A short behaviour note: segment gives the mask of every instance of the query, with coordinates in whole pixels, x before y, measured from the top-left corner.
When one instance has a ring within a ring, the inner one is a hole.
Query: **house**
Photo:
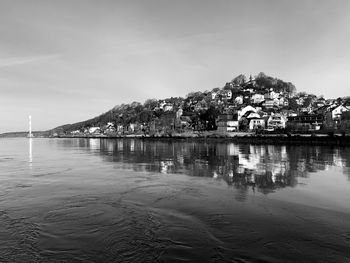
[[[321,114],[300,114],[302,115],[293,116],[289,116],[288,119],[287,125],[294,130],[319,130],[325,119],[325,116]]]
[[[305,100],[304,99],[303,97],[297,97],[299,98],[295,98],[297,99],[295,100],[298,105],[301,106],[303,105]]]
[[[191,129],[191,124],[192,122],[190,117],[188,116],[181,116],[180,118],[175,121],[175,127],[178,129],[184,130],[188,130]]]
[[[272,90],[272,91],[269,92],[264,95],[264,98],[267,99],[273,99],[271,100],[279,98],[279,93],[277,93]]]
[[[217,118],[216,124],[218,128],[216,129],[220,132],[229,132],[238,131],[239,125],[239,121],[238,123],[237,117],[232,114],[221,114],[223,115],[219,115],[218,120]]]
[[[93,127],[89,128],[88,132],[91,134],[100,134],[101,132],[101,131],[100,127]]]
[[[112,122],[108,122],[107,125],[106,125],[103,127],[104,133],[114,133],[116,130],[113,123]]]
[[[194,105],[193,109],[198,112],[199,111],[207,110],[208,108],[207,102],[205,100],[201,100],[203,101],[199,101],[196,105]]]
[[[314,109],[313,108],[310,104],[308,107],[303,107],[299,110],[304,113],[309,113],[309,114],[313,112]]]
[[[264,101],[265,101],[265,99],[264,95],[260,94],[254,94],[253,96],[252,94],[251,101],[253,104],[258,104]]]
[[[137,127],[137,124],[133,123],[130,123],[128,129],[129,132],[135,132]]]
[[[124,126],[120,124],[118,124],[116,128],[116,131],[120,133],[124,132]]]
[[[271,99],[265,99],[265,100],[262,105],[263,107],[268,108],[273,108],[276,104],[275,100]]]
[[[326,100],[322,97],[321,97],[317,99],[315,103],[314,102],[315,107],[319,108],[325,105],[326,105]]]
[[[173,109],[173,105],[171,103],[167,103],[163,105],[163,108],[164,112],[172,111]]]
[[[338,105],[340,106],[337,106],[332,109],[331,108],[332,119],[335,120],[340,120],[343,112],[348,111],[350,110],[346,107],[342,105]]]
[[[265,118],[260,118],[262,117],[257,118],[258,117],[254,118],[251,118],[249,122],[249,130],[263,129],[265,128]]]
[[[211,94],[212,100],[215,100],[217,95],[217,92],[212,92]]]
[[[75,135],[80,134],[80,130],[76,130],[69,132],[73,135]]]
[[[278,101],[278,106],[285,107],[289,106],[289,104],[288,100],[283,97],[279,97],[281,98],[277,99]]]
[[[257,109],[249,105],[245,107],[238,111],[238,122],[246,113],[251,111],[257,113]]]
[[[270,128],[276,129],[279,128],[285,128],[287,120],[286,119],[283,115],[279,114],[273,114],[268,118],[267,123],[267,127]]]
[[[234,102],[238,105],[242,105],[243,103],[243,96],[237,96],[234,101],[236,101]]]

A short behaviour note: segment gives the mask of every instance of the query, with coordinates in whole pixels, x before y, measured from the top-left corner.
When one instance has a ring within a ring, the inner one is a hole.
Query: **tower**
[[[32,133],[31,120],[31,115],[29,115],[29,131],[28,136],[29,138],[33,137]]]

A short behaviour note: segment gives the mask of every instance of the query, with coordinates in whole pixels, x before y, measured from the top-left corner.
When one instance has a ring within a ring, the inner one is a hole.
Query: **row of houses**
[[[350,111],[350,108],[343,105],[334,105],[324,106],[311,113],[304,112],[298,113],[291,111],[282,111],[278,113],[267,113],[258,108],[249,105],[238,111],[237,114],[221,114],[217,121],[218,130],[222,132],[229,132],[243,130],[249,130],[251,131],[259,129],[266,129],[271,131],[278,129],[285,129],[287,126],[293,130],[319,130],[323,127],[336,128],[341,122],[343,113],[349,111]]]

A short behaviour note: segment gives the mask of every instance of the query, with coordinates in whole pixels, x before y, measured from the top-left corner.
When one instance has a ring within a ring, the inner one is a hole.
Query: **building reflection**
[[[29,167],[32,168],[33,158],[33,139],[31,138],[28,139],[29,143],[29,147],[28,158]]]
[[[78,143],[80,147],[86,147],[101,154],[106,161],[114,162],[123,168],[132,169],[136,171],[154,172],[166,174],[180,173],[192,176],[210,177],[216,180],[223,180],[229,185],[243,191],[241,196],[248,190],[257,191],[267,194],[280,188],[296,186],[300,177],[306,177],[311,173],[332,168],[336,166],[344,168],[344,173],[349,174],[350,160],[350,149],[346,148],[321,146],[294,146],[272,145],[257,145],[209,142],[183,142],[179,141],[126,139],[110,140],[92,140],[80,139]]]

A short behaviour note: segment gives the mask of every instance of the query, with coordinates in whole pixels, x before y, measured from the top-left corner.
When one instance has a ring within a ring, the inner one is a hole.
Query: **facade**
[[[263,105],[264,107],[270,109],[268,108],[273,108],[275,105],[275,101],[272,99],[265,99],[265,102],[264,100]]]
[[[288,125],[294,130],[319,130],[325,120],[325,116],[320,114],[303,114],[301,115],[288,117]]]
[[[265,99],[264,95],[260,94],[254,94],[251,98],[251,102],[254,104],[258,104],[264,101],[265,101]]]
[[[264,95],[265,99],[273,99],[271,100],[276,99],[279,97],[279,93],[273,92],[275,91],[271,91],[269,92]]]
[[[279,128],[285,128],[286,126],[286,118],[280,114],[274,114],[269,117],[267,121],[267,127],[270,128],[276,129]]]
[[[170,111],[174,110],[173,109],[173,105],[169,103],[166,103],[163,107],[163,109],[165,112]]]
[[[249,130],[254,130],[262,128],[263,130],[265,127],[265,119],[263,118],[251,118],[249,122]]]
[[[343,112],[348,111],[350,110],[346,107],[342,105],[340,105],[336,107],[331,110],[332,118],[334,120],[340,120]]]
[[[216,129],[220,132],[229,132],[238,131],[239,127],[239,123],[237,119],[231,114],[223,114],[219,116],[217,121],[216,123],[218,128]]]
[[[100,134],[101,132],[101,131],[100,127],[93,127],[89,128],[88,132],[91,134]]]

